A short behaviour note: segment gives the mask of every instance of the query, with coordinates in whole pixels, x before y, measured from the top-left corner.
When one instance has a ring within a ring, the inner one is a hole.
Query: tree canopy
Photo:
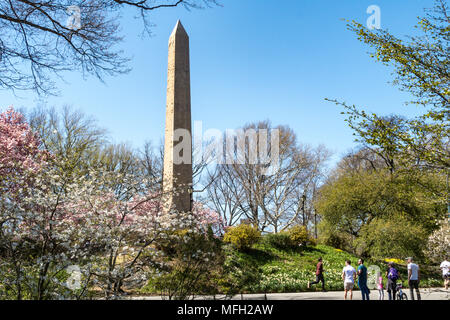
[[[334,100],[330,100],[346,108],[344,114],[348,115],[347,122],[354,131],[358,141],[370,146],[381,148],[388,151],[396,151],[398,160],[403,158],[404,162],[417,167],[436,169],[448,169],[450,165],[450,156],[449,145],[450,129],[449,125],[450,115],[450,21],[449,8],[447,2],[443,0],[435,0],[435,7],[426,11],[426,15],[420,18],[416,27],[420,35],[400,38],[385,30],[370,30],[358,22],[354,21],[348,24],[348,29],[356,34],[359,40],[372,48],[371,57],[387,66],[392,66],[394,79],[392,84],[411,94],[414,99],[405,103],[422,106],[424,110],[420,116],[410,119],[398,116],[388,117],[364,111],[356,106]]]

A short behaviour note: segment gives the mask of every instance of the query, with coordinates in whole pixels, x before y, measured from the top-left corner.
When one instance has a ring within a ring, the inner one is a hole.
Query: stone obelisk
[[[189,42],[189,36],[179,20],[170,36],[169,44],[166,119],[165,135],[163,181],[163,205],[165,211],[175,210],[179,212],[187,212],[191,210],[192,187],[192,151],[191,118],[190,73]]]

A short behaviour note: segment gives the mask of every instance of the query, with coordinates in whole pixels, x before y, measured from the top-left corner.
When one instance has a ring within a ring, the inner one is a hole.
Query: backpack
[[[399,275],[397,270],[395,268],[391,268],[389,271],[388,275],[388,279],[395,281],[399,279]]]

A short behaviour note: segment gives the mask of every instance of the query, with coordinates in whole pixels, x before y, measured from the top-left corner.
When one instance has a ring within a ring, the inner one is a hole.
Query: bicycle
[[[406,293],[404,293],[402,289],[403,289],[403,287],[402,283],[398,283],[400,284],[397,284],[396,288],[397,294],[397,300],[408,300]]]

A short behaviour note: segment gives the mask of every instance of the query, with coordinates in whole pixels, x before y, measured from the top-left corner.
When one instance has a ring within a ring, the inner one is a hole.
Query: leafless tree
[[[264,170],[264,165],[260,163],[255,164],[247,160],[243,163],[223,164],[217,166],[216,174],[209,178],[214,180],[208,189],[208,197],[213,206],[222,216],[228,225],[236,224],[242,218],[246,218],[261,230],[278,232],[300,222],[307,225],[313,214],[308,214],[307,205],[312,203],[312,191],[319,182],[323,173],[325,163],[329,157],[329,152],[323,147],[313,148],[299,144],[294,132],[288,126],[280,126],[273,129],[268,121],[246,125],[243,129],[265,130],[271,135],[274,129],[278,129],[280,134],[279,145],[279,168],[269,174]],[[245,152],[239,158],[248,160],[249,147],[243,150],[234,152]]]
[[[115,75],[129,71],[127,63],[128,59],[115,46],[123,39],[119,32],[119,19],[122,11],[129,7],[134,8],[142,19],[145,31],[150,31],[149,13],[159,9],[182,6],[188,9],[201,7],[216,4],[216,0],[1,0],[0,5],[0,88],[12,90],[34,90],[39,93],[55,93],[56,89],[52,74],[61,78],[64,71],[81,71],[84,76],[93,75],[102,80],[105,75]]]
[[[158,186],[161,191],[162,189],[163,160],[164,153],[163,152],[163,144],[161,144],[156,148],[150,141],[146,141],[139,153],[139,159],[141,167],[143,171],[143,176],[145,177],[154,184]]]
[[[244,216],[247,206],[245,199],[245,190],[239,180],[235,178],[234,172],[230,166],[224,165],[218,165],[215,172],[209,175],[207,179],[210,184],[207,189],[207,198],[217,212],[220,213],[224,222],[225,226],[232,226],[237,224]]]

